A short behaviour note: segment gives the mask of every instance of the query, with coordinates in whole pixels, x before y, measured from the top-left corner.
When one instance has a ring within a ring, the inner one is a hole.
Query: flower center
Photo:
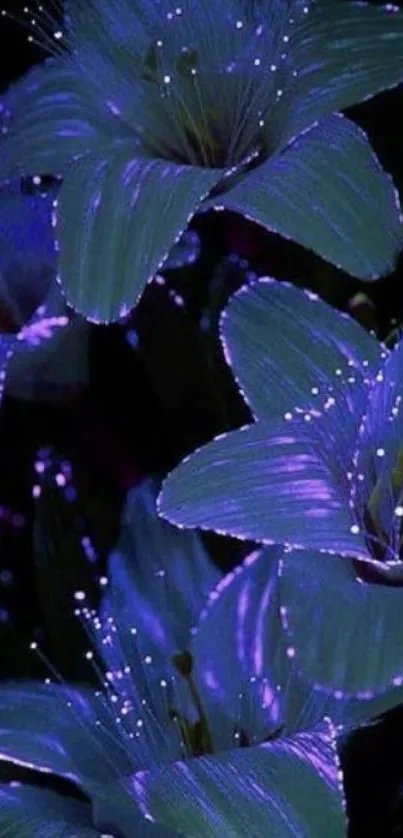
[[[271,112],[276,101],[275,74],[278,65],[270,63],[268,48],[264,38],[265,28],[262,23],[245,25],[242,21],[223,21],[217,14],[203,33],[185,27],[180,35],[176,28],[170,30],[171,36],[163,34],[152,41],[144,58],[141,80],[149,86],[148,111],[142,130],[142,141],[152,152],[178,163],[219,168],[236,166],[254,153],[267,156],[269,143],[265,119]]]
[[[214,747],[207,716],[193,675],[193,657],[187,650],[173,656],[172,661],[176,670],[180,676],[186,680],[189,690],[193,705],[197,713],[197,721],[192,723],[174,707],[170,707],[168,711],[169,719],[179,726],[188,759],[214,753]],[[248,747],[254,744],[247,732],[239,724],[235,724],[233,730],[233,743],[238,747]],[[279,725],[269,734],[261,740],[267,742],[277,738],[283,730],[283,725]]]

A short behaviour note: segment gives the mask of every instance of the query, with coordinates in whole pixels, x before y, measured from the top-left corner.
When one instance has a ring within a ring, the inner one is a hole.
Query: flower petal
[[[342,695],[338,680],[334,687],[319,680],[326,671],[336,671],[341,664],[341,656],[338,652],[338,637],[351,626],[351,614],[347,615],[346,627],[338,621],[334,601],[330,610],[326,606],[329,586],[326,572],[328,559],[316,553],[296,555],[280,548],[267,548],[253,553],[233,572],[225,577],[210,597],[193,639],[192,650],[195,663],[195,679],[200,690],[211,730],[217,749],[226,750],[238,743],[240,731],[251,745],[315,727],[324,716],[329,716],[336,722],[348,725],[361,723],[394,706],[401,700],[403,689],[395,687],[368,691],[365,677],[360,681],[360,667],[357,672],[360,689]],[[358,654],[365,660],[371,645],[368,626],[368,649],[356,649],[354,643],[345,644],[343,663],[350,667],[355,667]],[[322,664],[322,637],[333,631],[334,648],[328,643],[326,647],[327,660]],[[307,646],[314,666],[315,651],[317,656],[315,672],[304,666],[306,651]],[[357,600],[357,620],[366,620],[366,611]],[[322,590],[322,584],[325,591],[325,602],[322,608],[321,596],[316,599],[312,591]],[[293,609],[297,612],[298,631],[293,632]],[[309,568],[300,570],[307,554]],[[321,572],[309,576],[319,563]],[[379,617],[385,603],[379,600]],[[350,581],[350,566],[348,561],[346,575]],[[290,616],[286,604],[290,601],[292,606]],[[279,565],[285,569],[279,578]],[[337,562],[347,561],[338,557]]]
[[[398,197],[389,176],[384,173],[362,129],[340,115],[335,115],[313,127],[286,148],[255,169],[225,195],[209,200],[208,206],[220,205],[246,216],[272,231],[292,239],[353,275],[368,280],[392,270],[401,247],[402,235]]]
[[[221,838],[224,834],[235,838],[260,838],[264,835],[274,835],[278,838],[291,838],[296,835],[325,835],[329,838],[341,838],[345,835],[346,825],[333,739],[326,728],[326,732],[305,733],[288,740],[258,747],[242,749],[180,763],[157,772],[146,772],[133,778],[133,791],[145,813],[169,826],[179,829],[189,838]]]
[[[100,835],[99,831],[92,826],[91,809],[90,805],[54,792],[28,785],[12,784],[8,785],[0,785],[0,838],[7,838],[11,836],[18,838],[95,838]]]
[[[191,629],[201,612],[207,597],[218,581],[220,574],[211,563],[197,534],[179,531],[157,516],[155,505],[157,486],[153,481],[147,481],[128,494],[119,541],[109,560],[110,585],[102,601],[94,639],[109,672],[108,678],[114,689],[126,704],[126,720],[137,732],[135,751],[139,769],[174,760],[182,755],[177,727],[169,717],[169,707],[186,700],[187,690],[183,682],[183,696],[178,695],[177,684],[180,680],[172,662],[173,654],[189,649]]]
[[[211,562],[198,535],[190,532],[183,532],[162,520],[156,512],[157,483],[149,479],[129,492],[124,510],[119,541],[110,559],[110,586],[101,606],[113,614],[122,634],[129,632],[134,623],[146,639],[148,652],[169,659],[173,652],[188,648],[191,630],[203,609],[207,598],[222,576]]]
[[[117,134],[117,127],[103,99],[90,94],[85,78],[76,68],[72,60],[64,59],[49,59],[44,63],[34,68],[8,89],[2,98],[0,109],[0,124],[2,131],[0,142],[1,155],[0,175],[3,179],[17,176],[43,174],[64,175],[75,157],[103,144],[107,146]]]
[[[340,700],[341,705],[349,698],[361,699],[362,705],[361,711],[369,718],[402,701],[403,670],[401,651],[401,615],[403,600],[403,589],[362,583],[356,579],[352,565],[338,556],[331,556],[325,561],[317,553],[305,551],[300,556],[292,552],[284,554],[281,564],[280,592],[283,627],[293,648],[293,663],[302,677],[318,690],[331,694]],[[344,712],[343,723],[357,720],[357,705],[347,706]]]
[[[163,517],[179,525],[210,530],[244,539],[252,539],[268,543],[289,543],[295,546],[303,546],[367,557],[366,548],[351,531],[352,524],[343,486],[338,484],[337,476],[333,473],[329,456],[312,423],[297,421],[274,420],[270,422],[260,422],[220,436],[185,459],[165,480],[159,500],[159,510]]]
[[[334,449],[338,454],[343,450],[342,470],[347,471],[348,459],[355,449],[360,422],[366,408],[368,387],[382,363],[380,344],[350,317],[330,307],[316,295],[290,285],[265,278],[243,288],[233,296],[221,319],[221,337],[225,354],[243,394],[256,418],[268,419],[275,415],[303,412],[316,420],[322,416],[323,432],[334,440]]]
[[[223,171],[178,165],[160,160],[147,160],[134,157],[131,144],[122,149],[109,150],[106,158],[91,155],[76,161],[61,189],[57,214],[58,218],[57,232],[60,245],[60,279],[69,303],[82,314],[95,321],[107,321],[124,316],[136,302],[148,281],[152,279],[174,244],[181,235],[202,200],[223,176]]]
[[[346,2],[342,0],[332,0],[331,3],[311,3],[309,11],[297,24],[288,49],[288,58],[298,74],[294,85],[295,107],[289,126],[289,137],[294,136],[317,120],[371,97],[380,91],[398,85],[403,79],[403,15],[396,5],[389,3],[377,8],[365,2]]]
[[[56,774],[72,780],[78,784],[90,795],[92,784],[110,782],[123,774],[128,774],[133,768],[127,753],[117,739],[110,713],[101,700],[88,690],[27,682],[6,683],[0,687],[0,759],[46,773]]]
[[[241,734],[247,737],[248,744],[255,745],[269,738],[281,728],[294,729],[289,719],[285,719],[282,712],[282,695],[287,686],[290,664],[286,654],[286,644],[280,618],[278,592],[278,565],[283,549],[273,547],[251,553],[242,564],[223,578],[211,594],[198,623],[192,641],[195,679],[201,694],[216,750],[227,750],[237,745]],[[322,720],[319,714],[316,723]]]

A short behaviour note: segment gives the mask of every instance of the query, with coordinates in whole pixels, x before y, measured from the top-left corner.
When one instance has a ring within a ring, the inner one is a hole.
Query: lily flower
[[[59,252],[59,279],[68,302],[79,312],[97,322],[118,319],[128,313],[182,235],[193,215],[199,211],[229,209],[307,247],[350,273],[368,281],[391,270],[401,244],[400,209],[396,191],[372,151],[364,132],[340,111],[402,81],[403,13],[390,3],[381,8],[343,0],[223,0],[219,5],[211,0],[157,0],[73,0],[65,5],[64,28],[34,14],[33,34],[53,55],[6,90],[1,106],[0,176],[54,174],[64,179],[53,209]]]
[[[304,676],[341,697],[347,693],[361,695],[402,685],[401,628],[403,561],[403,450],[402,446],[403,346],[402,340],[390,351],[346,314],[334,310],[314,294],[265,277],[235,293],[221,319],[221,337],[226,358],[255,419],[252,424],[219,436],[186,458],[166,479],[159,500],[160,515],[183,528],[196,527],[267,544],[283,544],[288,555],[280,574],[283,625]],[[380,579],[388,585],[374,584]]]
[[[32,836],[72,834],[85,838],[98,835],[107,838],[169,838],[174,835],[189,838],[259,838],[266,833],[287,838],[297,834],[343,838],[346,829],[341,780],[336,748],[337,730],[328,717],[323,719],[318,704],[310,717],[315,729],[302,731],[298,700],[288,701],[287,718],[280,718],[282,689],[274,681],[289,663],[276,606],[278,556],[275,549],[259,551],[248,557],[240,568],[224,577],[215,569],[196,534],[184,533],[157,518],[154,487],[146,484],[129,492],[119,542],[109,559],[109,576],[98,614],[87,605],[84,591],[75,592],[77,618],[84,623],[91,641],[90,649],[82,651],[101,681],[99,690],[47,682],[6,683],[0,686],[0,759],[73,781],[86,796],[88,803],[26,784],[0,787],[0,828],[7,826],[17,838],[29,827]],[[246,598],[252,599],[246,612]]]

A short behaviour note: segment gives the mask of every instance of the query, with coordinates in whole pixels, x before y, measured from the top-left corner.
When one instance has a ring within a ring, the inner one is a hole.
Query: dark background
[[[81,630],[72,618],[72,592],[83,586],[97,602],[96,576],[102,574],[107,553],[115,538],[124,492],[147,472],[162,475],[184,455],[219,432],[247,421],[249,412],[240,399],[217,346],[214,353],[215,375],[211,376],[211,358],[197,326],[208,298],[209,281],[220,259],[233,252],[243,261],[229,267],[223,300],[241,283],[248,269],[313,288],[334,305],[353,314],[383,339],[403,318],[403,259],[393,273],[368,286],[333,268],[302,248],[254,226],[227,212],[218,216],[201,216],[192,223],[202,240],[201,256],[193,267],[167,273],[165,286],[149,285],[135,313],[121,326],[91,328],[89,385],[83,391],[69,393],[55,404],[20,402],[6,395],[0,413],[0,673],[2,677],[44,676],[44,666],[29,649],[29,642],[36,638],[67,679],[91,678],[85,662],[76,659]],[[403,715],[398,707],[378,725],[354,736],[344,755],[351,813],[351,836],[403,837]],[[403,87],[349,110],[348,114],[368,132],[372,145],[386,170],[391,173],[403,199]],[[43,59],[45,53],[27,41],[28,30],[0,16],[0,93],[34,63]],[[219,567],[228,571],[248,549],[227,539],[205,536]],[[77,501],[67,502],[64,492],[55,487],[54,477],[65,459],[71,462],[78,493]],[[31,489],[36,480],[34,465],[38,449],[50,447],[40,500],[34,504]],[[95,563],[84,556],[80,541],[84,533],[91,537],[98,558]],[[0,328],[4,331],[18,330],[5,306],[0,307]],[[54,637],[49,633],[46,619],[50,612],[58,625]],[[174,304],[170,289],[179,292],[186,303],[183,309]],[[356,291],[365,291],[367,303],[354,305]],[[23,3],[12,3],[12,12],[22,16]],[[127,338],[134,330],[138,340],[134,349]]]

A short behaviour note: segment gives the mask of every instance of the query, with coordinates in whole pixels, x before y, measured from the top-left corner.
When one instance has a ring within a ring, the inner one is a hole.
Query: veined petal
[[[296,835],[325,835],[329,838],[344,838],[346,827],[344,809],[333,736],[326,727],[325,731],[301,734],[288,740],[183,762],[157,772],[146,772],[133,778],[133,792],[145,813],[169,826],[180,830],[189,838],[221,838],[224,834],[234,838],[260,838],[264,835],[274,835],[278,838],[291,838]]]
[[[130,128],[133,133],[133,144],[140,128],[143,113],[147,110],[147,98],[155,95],[151,87],[150,91],[142,78],[145,57],[152,40],[152,32],[148,29],[141,11],[127,0],[105,0],[101,3],[91,0],[85,2],[80,0],[69,4],[69,11],[66,23],[66,36],[72,47],[73,59],[78,71],[87,80],[89,96],[99,97],[109,112],[109,120],[117,125],[122,130]]]
[[[274,415],[291,417],[295,413],[304,413],[307,420],[321,425],[323,433],[332,439],[335,453],[335,469],[340,462],[340,451],[343,451],[342,470],[346,471],[356,446],[359,426],[366,407],[369,386],[382,363],[380,344],[350,317],[330,307],[315,294],[268,278],[264,278],[251,285],[246,286],[233,296],[221,319],[221,337],[226,358],[245,398],[256,418],[269,419]]]
[[[174,244],[181,235],[202,200],[222,177],[224,171],[179,165],[159,160],[147,160],[134,157],[132,146],[127,144],[124,148],[109,150],[107,157],[88,155],[74,163],[61,189],[57,213],[57,232],[60,248],[60,280],[69,303],[88,318],[97,321],[108,321],[124,316],[136,302],[148,281],[152,279]]]
[[[134,770],[128,754],[118,740],[112,719],[104,703],[88,690],[50,685],[43,685],[32,682],[6,682],[0,689],[0,759],[45,773],[54,774],[68,778],[80,785],[90,795],[92,784],[109,782]]]
[[[236,570],[225,577],[210,597],[193,639],[192,649],[195,662],[195,677],[203,699],[216,747],[223,751],[246,740],[252,745],[313,728],[327,715],[335,722],[347,725],[358,724],[396,705],[401,699],[403,688],[392,686],[369,689],[365,669],[372,648],[370,627],[367,632],[367,646],[356,648],[351,639],[353,607],[357,608],[356,620],[366,622],[368,614],[357,597],[341,627],[335,605],[341,599],[336,597],[328,608],[331,595],[337,594],[332,583],[332,565],[345,559],[331,557],[329,580],[327,574],[327,559],[316,553],[297,555],[281,548],[269,548],[253,552]],[[356,666],[360,654],[364,665],[364,677],[361,662],[358,666],[355,689],[347,691],[342,665],[351,670]],[[385,620],[385,635],[387,616],[381,612],[387,603],[381,598],[378,604],[378,617]],[[342,652],[338,647],[339,635],[344,636],[345,646]],[[350,565],[347,560],[346,580],[351,581]],[[324,649],[323,637],[327,635],[329,641]],[[325,590],[324,602],[317,592]],[[307,568],[300,569],[307,555]],[[321,566],[320,573],[314,573],[317,563]],[[327,656],[324,662],[321,656],[325,650]],[[311,663],[305,669],[306,656]],[[354,578],[354,585],[361,587]],[[294,609],[296,614],[294,631]]]
[[[222,206],[246,216],[270,230],[295,241],[351,274],[368,281],[393,269],[401,246],[402,230],[398,197],[390,178],[382,169],[362,129],[340,115],[335,115],[314,126],[283,150],[252,171],[230,191],[218,199],[209,199],[207,206]]]
[[[0,785],[0,838],[58,838],[100,838],[100,832],[92,826],[91,805],[48,790],[28,785],[11,784],[9,785]]]
[[[94,823],[101,831],[101,838],[107,833],[108,837],[116,834],[121,838],[188,838],[183,832],[164,824],[164,819],[160,821],[154,820],[144,814],[132,790],[133,782],[136,783],[136,776],[142,776],[145,772],[141,772],[140,775],[124,778],[120,783],[99,786],[93,793],[92,798],[93,819]]]
[[[182,684],[172,660],[174,654],[189,649],[191,631],[209,594],[221,576],[210,561],[197,534],[181,532],[158,517],[155,506],[157,486],[153,481],[147,481],[129,493],[124,512],[119,541],[109,560],[109,587],[101,603],[99,619],[94,620],[94,640],[108,670],[108,681],[124,705],[125,725],[137,733],[134,751],[138,770],[178,759],[182,753],[178,729],[169,716],[169,707],[183,705],[187,697],[186,683]]]
[[[202,528],[244,539],[252,539],[268,543],[289,543],[295,546],[304,546],[356,556],[368,556],[366,548],[351,528],[353,524],[346,501],[345,490],[333,472],[323,443],[312,425],[303,421],[274,420],[269,422],[260,422],[220,436],[185,459],[166,479],[159,500],[159,510],[163,517],[181,526]]]
[[[189,646],[191,628],[195,625],[209,595],[221,578],[221,574],[211,562],[199,536],[195,533],[181,531],[160,518],[156,512],[157,483],[148,479],[129,493],[124,510],[119,540],[110,560],[110,586],[103,600],[102,607],[113,612],[122,634],[129,633],[131,625],[136,625],[146,644],[148,652],[167,661],[174,652],[185,650]]]
[[[4,179],[17,176],[43,174],[64,175],[74,158],[100,145],[107,146],[118,134],[116,123],[104,101],[91,94],[85,79],[69,58],[50,59],[33,69],[10,87],[3,96],[0,108],[0,124],[2,131],[0,142],[0,177]]]
[[[403,589],[362,583],[357,580],[351,563],[338,556],[331,556],[325,561],[317,553],[305,551],[298,556],[293,552],[285,553],[281,561],[280,582],[281,613],[284,630],[293,649],[293,664],[303,679],[317,690],[330,694],[340,701],[340,714],[344,723],[357,720],[358,716],[369,718],[402,701],[403,669],[401,653],[401,614],[403,599]],[[361,699],[361,709],[356,701],[349,706],[348,699]]]
[[[396,5],[391,3],[376,7],[364,2],[346,2],[342,0],[332,0],[332,2],[311,3],[309,13],[299,19],[288,52],[289,59],[297,74],[294,84],[295,105],[288,127],[288,137],[294,137],[302,130],[315,122],[335,112],[369,98],[382,90],[393,87],[403,81],[403,15]]]
[[[286,643],[280,619],[278,591],[278,569],[282,548],[272,547],[251,553],[240,566],[225,576],[210,595],[192,638],[192,652],[195,663],[195,679],[201,694],[216,749],[220,751],[235,747],[246,737],[249,745],[255,745],[273,736],[286,725],[288,730],[294,730],[289,719],[283,719],[282,696],[288,682],[290,663],[286,653]],[[322,714],[315,721],[321,721]]]

